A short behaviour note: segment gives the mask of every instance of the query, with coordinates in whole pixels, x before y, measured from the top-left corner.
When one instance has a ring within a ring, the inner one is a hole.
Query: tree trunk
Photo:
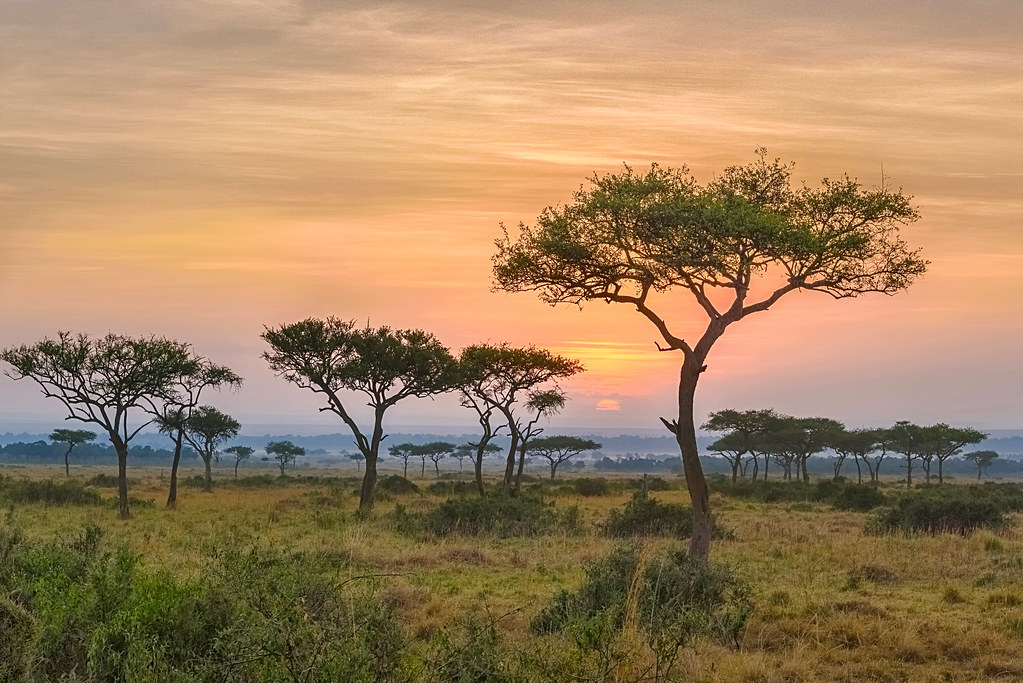
[[[438,478],[438,480],[440,476],[439,469],[439,459],[438,461],[434,461],[436,473],[436,478]]]
[[[520,444],[516,475],[512,492],[513,495],[517,495],[519,492],[523,475],[524,463],[526,448],[526,442],[523,440]]]
[[[938,461],[938,474],[939,484],[943,484],[943,459],[939,458]]]
[[[510,444],[506,462],[506,467],[502,487],[502,491],[506,493],[511,493],[515,464],[515,457],[518,451],[519,435],[517,429],[510,428]],[[511,425],[511,418],[509,418],[509,425]]]
[[[241,462],[236,460],[236,463],[234,469],[234,478],[237,479],[238,477],[238,468],[240,463]]]
[[[912,488],[912,456],[908,453],[906,457],[907,459],[907,488]]]
[[[69,470],[69,457],[73,448],[73,444],[65,453],[65,473],[68,477],[70,473]]]
[[[550,465],[551,475],[550,477],[552,481],[555,477],[557,465],[557,463],[553,461],[551,461]]]
[[[751,478],[752,481],[757,481],[759,469],[759,459],[756,453],[751,453],[753,468]]]
[[[482,463],[486,444],[482,444],[477,450],[477,457],[473,462],[475,479],[478,490],[481,497],[485,496],[485,488],[483,483],[482,470]]]
[[[809,481],[807,466],[808,455],[804,454],[799,456],[799,472],[801,476],[804,483],[808,483]]]
[[[678,419],[674,426],[675,435],[681,451],[684,472],[694,514],[693,529],[689,545],[689,555],[703,561],[707,560],[709,556],[713,521],[709,506],[709,492],[699,456],[694,419],[695,406],[694,401],[696,387],[703,368],[701,362],[697,362],[695,357],[687,356],[681,369],[678,396]]]
[[[170,475],[170,481],[168,497],[166,505],[167,508],[176,508],[177,482],[177,475],[181,455],[183,436],[180,429],[174,439],[175,446]]]
[[[740,456],[736,455],[735,459],[731,462],[732,478],[731,480],[733,484],[737,482],[739,466],[740,464]]]
[[[856,466],[857,470],[857,483],[860,484],[862,483],[862,473],[860,459],[858,456],[854,456]]]
[[[118,484],[119,506],[119,518],[125,520],[131,517],[129,505],[127,482],[126,469],[128,450],[128,446],[118,436],[112,440],[118,459]]]
[[[360,496],[359,512],[369,511],[373,507],[374,501],[375,484],[377,479],[377,454],[365,453],[366,458],[365,469]]]
[[[421,479],[426,477],[425,476],[425,458],[422,459],[421,475]]]
[[[403,475],[406,480],[407,478],[408,458],[404,458],[404,468]]]
[[[208,457],[204,456],[203,459],[205,467],[205,477],[204,492],[212,492],[212,484],[211,463],[212,457]]]

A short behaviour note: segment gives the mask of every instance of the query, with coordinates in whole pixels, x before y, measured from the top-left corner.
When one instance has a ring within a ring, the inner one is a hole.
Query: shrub
[[[436,651],[431,662],[432,680],[438,683],[511,683],[519,681],[525,683],[528,679],[511,670],[508,662],[514,659],[514,653],[504,646],[493,621],[484,622],[472,615],[457,624],[455,631],[443,630],[437,640]]]
[[[388,493],[400,495],[404,494],[419,493],[419,487],[414,483],[399,475],[393,474],[378,479],[377,488],[381,491]]]
[[[576,531],[579,524],[578,508],[573,507],[560,511],[536,494],[513,497],[498,494],[484,497],[456,497],[447,499],[437,507],[425,514],[417,515],[400,508],[395,511],[397,526],[401,532],[413,535],[423,533],[441,536],[452,534],[471,535],[492,535],[504,537],[519,536],[533,536],[549,533]]]
[[[737,643],[752,611],[749,586],[734,577],[729,568],[702,562],[677,549],[648,555],[634,544],[617,548],[606,557],[587,566],[584,583],[576,592],[560,591],[532,622],[531,627],[536,633],[553,633],[606,620],[619,629],[629,622],[644,632],[655,651],[667,643],[676,648],[699,636],[706,636],[730,643]]]
[[[840,487],[831,498],[830,502],[835,509],[866,512],[885,504],[887,498],[876,486],[852,484]]]
[[[0,499],[13,503],[41,503],[48,506],[79,505],[98,505],[103,503],[103,499],[98,492],[85,486],[77,480],[68,480],[57,482],[50,480],[39,481],[14,479],[0,476]]]
[[[478,495],[478,489],[475,482],[463,481],[435,481],[427,486],[427,490],[430,494],[452,496]]]
[[[119,483],[117,475],[113,475],[100,473],[93,476],[86,480],[85,485],[92,486],[103,488],[117,488]],[[128,479],[129,484],[131,484],[132,480]]]
[[[34,646],[34,621],[26,610],[5,597],[0,596],[0,680],[13,682],[28,680]]]
[[[980,495],[967,487],[947,486],[917,490],[905,494],[892,505],[876,511],[867,522],[866,531],[873,534],[894,533],[953,533],[967,535],[980,528],[999,529],[1006,525],[1006,502],[997,498]]]
[[[693,524],[693,514],[691,508],[679,504],[663,503],[653,498],[645,496],[641,492],[634,495],[622,510],[612,510],[602,530],[605,535],[620,537],[660,535],[669,535],[683,537],[689,536],[692,532]]]
[[[576,494],[589,497],[603,496],[607,495],[611,492],[611,488],[607,480],[600,478],[580,478],[572,480],[571,484]]]

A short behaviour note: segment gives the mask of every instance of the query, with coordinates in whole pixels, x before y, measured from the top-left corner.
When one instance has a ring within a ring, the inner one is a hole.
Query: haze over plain
[[[315,398],[273,377],[260,359],[262,326],[327,315],[432,331],[454,349],[480,340],[533,343],[582,359],[589,371],[566,386],[571,400],[558,424],[646,429],[671,410],[679,359],[656,352],[650,324],[622,307],[549,308],[531,296],[490,293],[490,257],[501,223],[531,222],[544,206],[565,201],[593,171],[686,163],[703,182],[725,166],[750,161],[757,146],[797,163],[796,176],[809,182],[846,172],[871,186],[884,174],[914,195],[923,219],[903,233],[932,263],[926,277],[901,295],[835,302],[822,295],[797,295],[731,329],[715,349],[698,397],[700,410],[771,407],[798,415],[824,414],[857,425],[944,421],[989,429],[1021,426],[1023,307],[1021,300],[1023,185],[1023,47],[1023,6],[1013,1],[885,3],[877,2],[672,2],[612,3],[509,3],[162,2],[11,0],[0,9],[0,347],[33,341],[62,329],[166,335],[184,340],[247,378],[241,392],[210,398],[244,423],[337,423],[317,413]],[[0,430],[58,422],[64,414],[29,383],[0,382]],[[472,418],[449,398],[401,406],[390,419],[398,425],[472,425]],[[676,315],[702,329],[701,315],[680,296]]]

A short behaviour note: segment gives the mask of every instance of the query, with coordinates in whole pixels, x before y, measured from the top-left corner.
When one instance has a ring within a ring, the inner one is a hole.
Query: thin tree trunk
[[[234,469],[234,478],[237,479],[238,477],[238,468],[240,463],[241,462],[236,460],[236,463]]]
[[[477,457],[473,462],[475,479],[478,490],[481,497],[485,496],[485,488],[483,483],[482,470],[483,452],[485,449],[485,444],[482,444],[477,451]]]
[[[854,456],[854,458],[857,470],[857,483],[860,484],[862,483],[862,475],[860,459],[858,456]]]
[[[939,484],[943,484],[943,459],[939,458],[938,461],[938,474]]]
[[[438,480],[440,476],[439,469],[439,459],[438,461],[434,461],[436,473],[436,478],[438,478]]]
[[[65,473],[68,477],[70,473],[69,470],[69,457],[73,448],[73,444],[65,453]]]
[[[515,457],[518,451],[519,435],[517,429],[510,428],[511,433],[510,438],[510,444],[506,462],[506,466],[502,488],[505,493],[511,494],[516,459]],[[511,418],[509,418],[509,425],[511,425]]]
[[[551,481],[555,478],[557,463],[552,461],[550,464],[551,474]]]
[[[382,423],[384,412],[387,407],[378,405],[374,411],[374,430],[368,448],[361,448],[366,460],[363,481],[360,496],[359,511],[363,513],[369,512],[373,508],[377,475],[377,462],[380,444],[384,437]]]
[[[907,454],[907,488],[912,488],[912,456],[909,454]]]
[[[178,430],[177,435],[174,439],[175,446],[170,475],[170,480],[168,497],[166,505],[167,508],[176,508],[177,484],[177,477],[182,448],[183,436],[181,430]]]
[[[114,442],[115,449],[118,459],[118,483],[119,505],[119,518],[125,520],[131,517],[128,494],[126,470],[128,447],[119,437]]]
[[[740,456],[737,454],[733,462],[731,462],[732,478],[732,482],[733,484],[737,482],[739,466],[740,464]]]
[[[519,492],[523,475],[524,463],[526,448],[526,442],[523,440],[520,445],[519,450],[519,454],[517,466],[517,470],[514,483],[514,487],[512,491],[512,495],[517,495]]]

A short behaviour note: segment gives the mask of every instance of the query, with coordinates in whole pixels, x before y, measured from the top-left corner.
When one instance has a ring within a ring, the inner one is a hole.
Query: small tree
[[[557,467],[562,463],[584,452],[598,450],[603,446],[599,443],[578,437],[557,435],[553,436],[536,438],[529,442],[527,453],[531,456],[543,458],[549,462],[551,479],[555,479]]]
[[[50,440],[56,443],[63,443],[68,444],[68,448],[64,455],[66,476],[69,476],[69,458],[73,448],[77,445],[93,441],[97,435],[94,431],[83,430],[55,429],[49,436]]]
[[[978,481],[981,479],[982,475],[995,460],[999,458],[999,454],[995,451],[986,450],[982,451],[976,451],[968,453],[963,456],[964,460],[972,463],[978,468]]]
[[[244,461],[248,460],[255,451],[253,448],[247,446],[237,445],[225,449],[224,453],[229,453],[235,457],[234,472],[234,478],[238,479],[238,466]]]
[[[363,461],[365,460],[365,456],[361,452],[357,453],[347,454],[349,459],[356,462],[358,471],[361,471]]]
[[[330,317],[325,320],[312,319],[276,328],[266,328],[262,336],[272,349],[262,355],[274,371],[290,382],[324,396],[327,404],[319,410],[332,412],[339,416],[352,431],[359,449],[367,459],[358,508],[365,511],[373,506],[380,443],[384,439],[383,420],[386,410],[400,401],[410,397],[429,397],[448,391],[456,385],[455,360],[448,351],[432,334],[419,330],[393,330],[387,327],[359,329],[354,322]],[[373,413],[373,427],[365,434],[342,400],[342,391],[359,392],[368,397]]]
[[[211,406],[201,406],[193,411],[185,421],[184,435],[189,444],[194,448],[204,462],[205,468],[205,480],[204,491],[212,492],[212,482],[211,465],[217,453],[218,446],[236,436],[240,430],[240,425],[237,420]]]
[[[155,336],[135,338],[114,334],[95,339],[83,334],[60,332],[55,340],[47,338],[35,344],[0,350],[0,358],[13,367],[6,375],[16,380],[30,379],[39,385],[45,396],[59,400],[68,412],[67,418],[97,425],[106,431],[118,457],[119,516],[124,520],[130,517],[126,470],[129,445],[132,439],[151,422],[151,415],[159,412],[160,405],[177,398],[176,379],[194,369],[195,361],[187,344]]]
[[[699,457],[694,417],[695,391],[713,346],[733,323],[767,310],[792,291],[818,291],[839,299],[873,292],[892,294],[908,287],[925,271],[926,263],[898,237],[899,226],[919,218],[908,197],[885,186],[867,191],[852,178],[824,179],[818,188],[791,184],[792,166],[767,159],[765,150],[759,150],[759,159],[752,164],[728,168],[705,186],[697,182],[686,168],[664,169],[654,164],[646,173],[626,167],[622,173],[591,177],[592,187],[577,191],[569,204],[544,209],[534,227],[520,224],[516,237],[507,232],[496,243],[494,262],[495,288],[511,292],[534,291],[549,304],[601,301],[632,307],[653,324],[666,350],[682,355],[675,419],[661,419],[678,442],[694,514],[689,553],[705,560],[709,554],[712,526],[709,492]],[[680,309],[664,296],[679,289],[691,297],[708,318],[705,330],[694,335],[680,335],[659,311],[664,306]]]
[[[835,451],[838,456],[834,471],[834,477],[837,481],[840,474],[842,461],[849,456],[853,456],[857,470],[857,482],[862,484],[862,476],[861,461],[867,464],[871,480],[877,480],[868,455],[876,451],[881,447],[878,430],[870,429],[861,429],[847,430],[843,429],[833,434],[828,445]]]
[[[907,421],[898,421],[894,426],[886,430],[886,442],[889,449],[904,456],[907,475],[907,488],[912,488],[912,481],[913,461],[922,457],[926,440],[925,428]]]
[[[938,475],[939,483],[943,483],[943,465],[946,460],[960,453],[964,446],[978,444],[988,437],[989,435],[972,428],[956,428],[944,423],[939,423],[927,428],[928,442],[938,463]]]
[[[742,455],[749,453],[755,462],[752,478],[756,480],[758,470],[757,453],[755,448],[756,438],[772,429],[777,421],[790,417],[780,415],[772,409],[738,411],[731,408],[709,413],[706,423],[702,424],[702,429],[717,432],[729,432],[726,439],[719,440],[720,448],[711,448],[719,452],[730,461],[732,469],[732,482],[737,480]],[[725,451],[731,454],[731,457],[725,455]]]
[[[298,456],[305,456],[305,449],[292,443],[291,441],[285,440],[281,441],[272,441],[266,444],[264,451],[276,459],[280,468],[281,476],[285,476],[285,468],[288,463],[294,463]]]
[[[431,442],[418,447],[419,453],[423,460],[423,467],[422,476],[425,476],[425,462],[427,458],[434,463],[437,479],[440,475],[439,470],[439,461],[443,459],[456,450],[456,445],[448,442]]]
[[[403,475],[407,480],[407,471],[409,460],[413,457],[417,457],[417,445],[410,443],[403,443],[390,446],[387,451],[392,457],[399,458],[403,461]]]

